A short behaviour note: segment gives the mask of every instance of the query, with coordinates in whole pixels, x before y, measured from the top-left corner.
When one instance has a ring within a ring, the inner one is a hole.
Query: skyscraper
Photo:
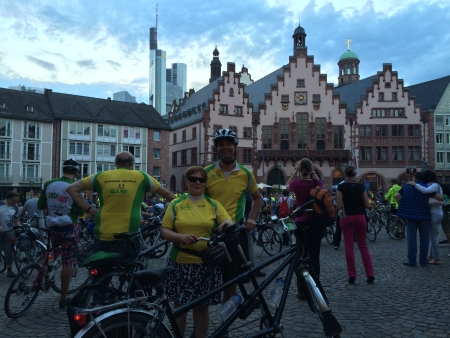
[[[183,63],[172,63],[172,68],[166,70],[167,82],[169,82],[182,88],[182,96],[187,90],[187,65]]]
[[[157,48],[157,28],[153,26],[150,30],[150,56],[149,79],[149,104],[153,106],[161,115],[166,115],[166,52]]]

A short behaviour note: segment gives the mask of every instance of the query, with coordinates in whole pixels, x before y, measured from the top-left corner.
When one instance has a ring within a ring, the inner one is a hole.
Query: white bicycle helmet
[[[214,145],[216,146],[218,140],[223,139],[228,139],[232,140],[235,145],[238,145],[239,141],[239,139],[234,131],[229,129],[219,129],[215,134],[213,140]]]
[[[73,159],[71,158],[63,162],[62,170],[63,169],[74,170],[78,171],[80,170],[79,163]]]

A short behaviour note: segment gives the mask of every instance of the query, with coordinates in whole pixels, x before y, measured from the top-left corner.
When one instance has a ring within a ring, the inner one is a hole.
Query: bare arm
[[[366,191],[364,191],[363,196],[364,204],[365,208],[369,208],[370,206],[368,197]]]
[[[198,237],[192,234],[182,234],[176,233],[173,231],[167,228],[163,227],[161,235],[164,238],[168,241],[174,243],[181,243],[189,245],[195,244],[198,241]]]
[[[259,210],[260,210],[263,203],[262,197],[258,189],[255,192],[251,194],[252,200],[252,206],[247,220],[245,226],[246,224],[247,231],[251,231],[252,230],[256,227],[256,223],[255,220],[257,217]]]
[[[288,188],[290,183],[294,180],[295,180],[298,174],[299,170],[299,169],[296,165],[294,173],[292,175],[289,179],[286,184],[287,189]]]
[[[70,185],[66,190],[73,200],[75,204],[77,204],[81,209],[86,210],[90,208],[90,206],[80,193],[86,190],[85,184],[81,181],[76,181],[76,182]],[[89,209],[89,214],[95,214],[98,210],[94,208]]]
[[[337,207],[338,209],[342,209],[343,205],[343,201],[342,194],[338,189],[337,194]]]

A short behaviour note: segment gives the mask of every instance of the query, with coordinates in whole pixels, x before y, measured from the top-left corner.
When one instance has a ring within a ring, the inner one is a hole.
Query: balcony
[[[38,187],[41,185],[42,179],[41,177],[25,176],[20,176],[19,181],[20,184],[27,184],[31,186]]]
[[[9,130],[0,130],[0,137],[9,138],[11,138],[11,131]]]
[[[12,176],[0,176],[0,183],[3,184],[11,184],[13,183],[12,178]]]
[[[35,154],[31,153],[27,153],[29,154],[23,154],[22,157],[22,161],[29,161],[36,162],[40,161],[40,155]]]
[[[32,132],[24,132],[23,135],[24,139],[26,139],[39,140],[40,138],[40,133]]]
[[[0,160],[10,160],[11,158],[11,153],[8,153],[0,152]]]

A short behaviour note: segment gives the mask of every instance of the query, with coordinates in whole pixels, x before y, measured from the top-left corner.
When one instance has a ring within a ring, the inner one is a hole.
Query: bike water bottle
[[[224,321],[232,314],[242,301],[241,295],[235,294],[225,303],[222,306],[217,312],[216,314],[216,318],[220,321]]]
[[[54,261],[54,257],[53,252],[50,252],[48,258],[48,263],[47,261],[48,268],[48,272],[51,272],[53,269]]]
[[[273,283],[274,287],[270,293],[270,297],[268,301],[268,304],[275,307],[278,307],[280,302],[284,286],[284,281],[282,277],[278,277]]]
[[[78,264],[73,264],[72,267],[72,277],[76,277],[76,276],[78,272]]]

